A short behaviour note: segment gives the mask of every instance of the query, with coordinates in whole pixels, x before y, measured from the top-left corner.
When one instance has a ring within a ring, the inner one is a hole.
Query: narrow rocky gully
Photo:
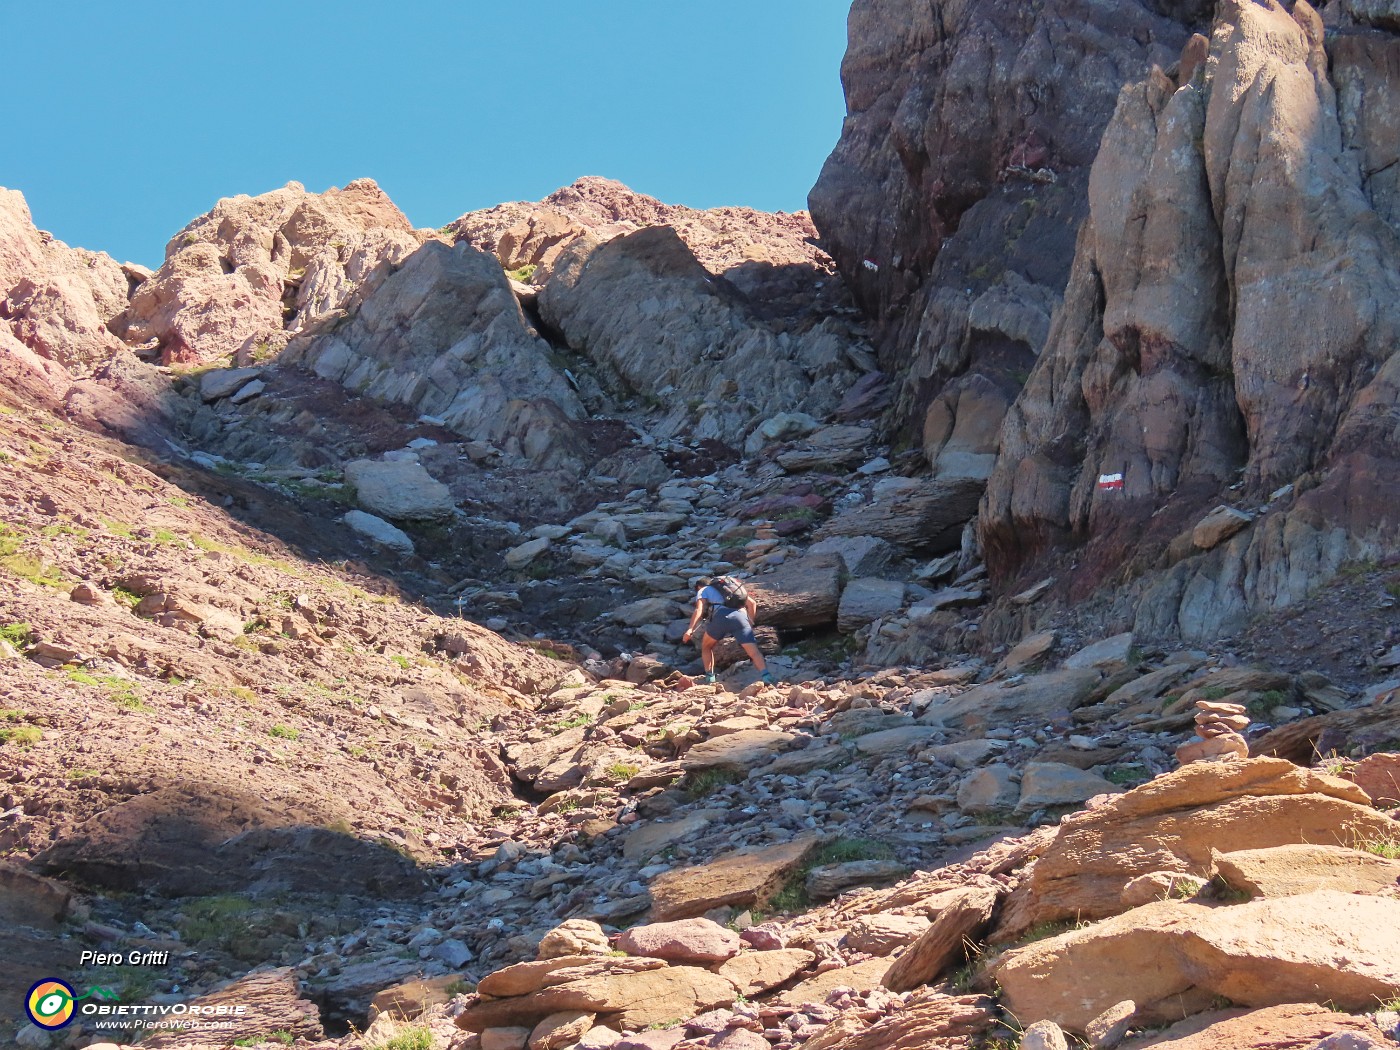
[[[843,78],[850,114],[804,213],[672,206],[600,177],[417,230],[373,181],[225,198],[173,236],[158,271],[67,246],[36,227],[21,193],[0,189],[0,1006],[1,1046],[434,1050],[1279,1050],[1379,1050],[1400,1045],[1400,300],[1398,14],[1389,3],[1173,2],[924,4],[856,2]],[[746,582],[771,682],[728,640],[711,685],[685,635],[699,582],[724,573]],[[1299,307],[1325,283],[1327,310]]]

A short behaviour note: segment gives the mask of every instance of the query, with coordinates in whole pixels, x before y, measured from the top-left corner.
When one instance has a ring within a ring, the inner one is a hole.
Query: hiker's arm
[[[688,642],[699,623],[703,613],[704,603],[702,599],[697,599],[688,627],[682,639],[683,644]]]
[[[745,607],[747,616],[751,625],[756,624],[756,602],[751,594],[747,597]]]

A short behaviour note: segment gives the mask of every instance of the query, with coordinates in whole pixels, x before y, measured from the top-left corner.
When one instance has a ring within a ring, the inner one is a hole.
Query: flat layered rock
[[[1290,844],[1393,837],[1397,823],[1371,808],[1363,792],[1345,780],[1303,769],[1281,759],[1260,758],[1189,765],[1086,811],[1064,817],[1051,842],[1012,895],[991,937],[995,943],[1010,941],[1037,924],[1071,919],[1096,919],[1120,912],[1122,888],[1133,878],[1154,872],[1209,874],[1215,851],[1265,848]]]
[[[520,963],[505,967],[482,978],[477,989],[480,994],[498,998],[525,995],[539,990],[545,986],[546,978],[556,971],[598,963],[600,958],[595,955],[566,955],[548,959]],[[661,964],[657,961],[637,961],[650,963],[642,968],[655,968]]]
[[[1090,668],[1127,662],[1134,640],[1131,632],[1113,636],[1084,647],[1065,659],[1064,666],[1068,668]]]
[[[579,973],[568,980],[524,996],[477,1002],[458,1015],[456,1024],[465,1030],[478,1032],[490,1028],[527,1026],[532,1028],[551,1014],[574,1010],[594,1012],[611,1025],[632,1029],[692,1016],[735,999],[737,992],[732,983],[703,968],[681,966],[662,966],[640,970],[614,968],[605,972]]]
[[[1073,711],[1085,703],[1101,680],[1100,672],[1091,668],[1064,670],[1033,676],[1017,682],[995,682],[973,688],[956,696],[935,697],[920,717],[920,723],[932,725],[942,724],[964,728],[1003,724],[1010,720],[1026,718],[1046,718]]]
[[[923,916],[913,916],[878,913],[857,919],[846,932],[845,941],[852,950],[864,952],[877,956],[888,956],[898,949],[915,942],[930,927],[930,920]]]
[[[1175,1023],[1165,1030],[1143,1039],[1134,1039],[1122,1044],[1122,1050],[1276,1050],[1283,1048],[1312,1048],[1328,1037],[1338,1037],[1348,1033],[1368,1039],[1370,1043],[1356,1041],[1334,1044],[1328,1050],[1363,1050],[1370,1045],[1386,1046],[1384,1034],[1367,1018],[1347,1015],[1313,1003],[1294,1003],[1253,1010],[1211,1010]]]
[[[244,1007],[244,1012],[233,1019],[231,1029],[220,1032],[219,1042],[226,1043],[263,1035],[271,1031],[286,1031],[294,1037],[313,1041],[324,1037],[319,1011],[315,1004],[302,996],[300,982],[291,968],[279,968],[245,976],[217,990],[190,1001],[190,1006],[213,1012],[221,1008]],[[198,1050],[208,1045],[208,1034],[203,1032],[171,1030],[158,1033],[143,1040],[142,1045],[168,1050]]]
[[[1014,673],[1030,667],[1042,661],[1056,645],[1058,637],[1055,631],[1043,631],[1025,637],[1004,657],[999,666],[999,670]]]
[[[835,1047],[845,1050],[962,1050],[982,1044],[982,1038],[998,1024],[994,1000],[984,996],[948,996],[930,992],[912,999],[906,1007],[861,1030],[838,1031],[840,1038],[818,1043],[825,1033],[819,1033],[808,1047],[816,1043],[818,1050],[830,1050]],[[838,1019],[831,1027],[842,1024]]]
[[[853,989],[857,993],[867,992],[879,986],[883,977],[890,965],[887,959],[875,958],[854,965],[828,970],[802,981],[768,1001],[769,1006],[798,1008],[805,1004],[824,1003],[828,995],[835,989],[844,987]]]
[[[1201,550],[1210,550],[1247,528],[1254,520],[1251,515],[1223,505],[1217,507],[1198,522],[1191,532],[1192,543]]]
[[[784,753],[765,765],[754,771],[756,775],[777,775],[800,774],[846,762],[849,758],[849,752],[839,744],[826,744],[814,743],[801,750]]]
[[[805,835],[791,841],[751,851],[735,853],[709,863],[663,873],[652,882],[650,890],[653,901],[651,915],[654,920],[662,921],[699,916],[716,907],[760,905],[779,889],[787,875],[815,848],[820,839],[814,835]]]
[[[1335,846],[1304,844],[1292,844],[1263,849],[1213,854],[1216,873],[1232,888],[1260,897],[1293,896],[1326,889],[1349,893],[1374,894],[1400,886],[1400,860],[1392,860],[1359,850]]]
[[[1222,908],[1174,900],[1149,904],[1097,924],[1007,952],[991,971],[1003,989],[1005,1005],[1023,1024],[1047,1018],[1081,1034],[1093,1019],[1124,999],[1149,1006],[1196,987],[1244,1006],[1262,1007],[1300,1001],[1325,1001],[1344,1010],[1362,1010],[1394,995],[1400,984],[1400,955],[1395,950],[1395,931],[1400,928],[1400,900],[1327,891]]]
[[[1067,764],[1055,762],[1031,762],[1022,769],[1021,794],[1014,810],[1019,814],[1025,814],[1046,806],[1076,805],[1098,795],[1122,793],[1124,789],[1097,775]]]
[[[644,861],[673,843],[689,838],[706,828],[722,811],[699,810],[688,813],[676,821],[640,823],[627,833],[623,846],[623,856],[629,860]]]
[[[700,742],[689,749],[681,760],[681,767],[689,772],[717,769],[723,769],[746,774],[751,770],[768,762],[774,755],[791,747],[798,739],[795,735],[772,730],[749,729],[731,733]]]
[[[257,367],[245,368],[219,368],[207,370],[200,378],[199,391],[202,400],[207,404],[232,395],[246,385],[260,376],[262,369]]]
[[[802,949],[789,948],[764,951],[743,952],[724,963],[716,972],[734,984],[740,994],[751,997],[765,993],[790,981],[815,961],[815,954]]]
[[[931,902],[937,909],[928,928],[888,969],[882,979],[882,984],[891,991],[903,992],[931,982],[964,956],[966,943],[975,943],[990,921],[1001,891],[990,887],[970,886],[940,895],[936,902]]]
[[[888,498],[850,509],[829,520],[815,534],[818,541],[841,536],[873,536],[885,540],[903,552],[924,551],[931,553],[943,553],[957,548],[964,524],[976,515],[983,487],[981,480],[952,478],[924,481]]]
[[[908,866],[893,860],[870,859],[823,865],[813,868],[808,874],[805,885],[809,897],[815,900],[828,900],[853,887],[886,885],[910,874]]]
[[[898,754],[929,741],[942,738],[943,731],[935,727],[912,725],[884,730],[863,735],[856,739],[856,748],[863,754],[882,757]]]
[[[807,556],[784,564],[771,573],[756,578],[748,585],[757,607],[756,620],[758,624],[782,628],[818,627],[835,623],[846,572],[845,563],[835,554]]]

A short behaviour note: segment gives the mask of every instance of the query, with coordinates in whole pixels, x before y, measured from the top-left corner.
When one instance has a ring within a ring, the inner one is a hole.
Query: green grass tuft
[[[0,626],[0,639],[19,649],[26,648],[33,643],[33,635],[31,625],[23,622],[15,622]]]
[[[431,1030],[425,1026],[414,1026],[395,1035],[380,1045],[380,1050],[432,1050],[433,1044],[433,1036]]]
[[[41,730],[35,726],[0,727],[0,744],[14,744],[19,747],[27,749],[40,742],[42,735]]]
[[[740,783],[747,778],[743,774],[732,770],[722,769],[709,769],[686,775],[683,789],[688,797],[694,801],[705,797],[722,787]]]
[[[553,728],[557,731],[577,728],[591,724],[595,721],[595,716],[591,714],[581,712],[555,724]]]

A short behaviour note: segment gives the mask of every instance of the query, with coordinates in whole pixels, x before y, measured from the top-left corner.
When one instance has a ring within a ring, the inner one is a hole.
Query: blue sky
[[[844,109],[838,77],[850,0],[536,0],[518,3],[458,2],[203,2],[116,4],[58,1],[7,5],[1,83],[8,125],[0,153],[0,184],[24,192],[38,225],[69,243],[155,266],[173,233],[224,195],[261,193],[294,179],[317,191],[364,176],[375,178],[417,226],[440,226],[464,212],[508,200],[534,200],[582,175],[610,176],[667,201],[702,207],[741,203],[769,210],[798,210],[839,134]]]

